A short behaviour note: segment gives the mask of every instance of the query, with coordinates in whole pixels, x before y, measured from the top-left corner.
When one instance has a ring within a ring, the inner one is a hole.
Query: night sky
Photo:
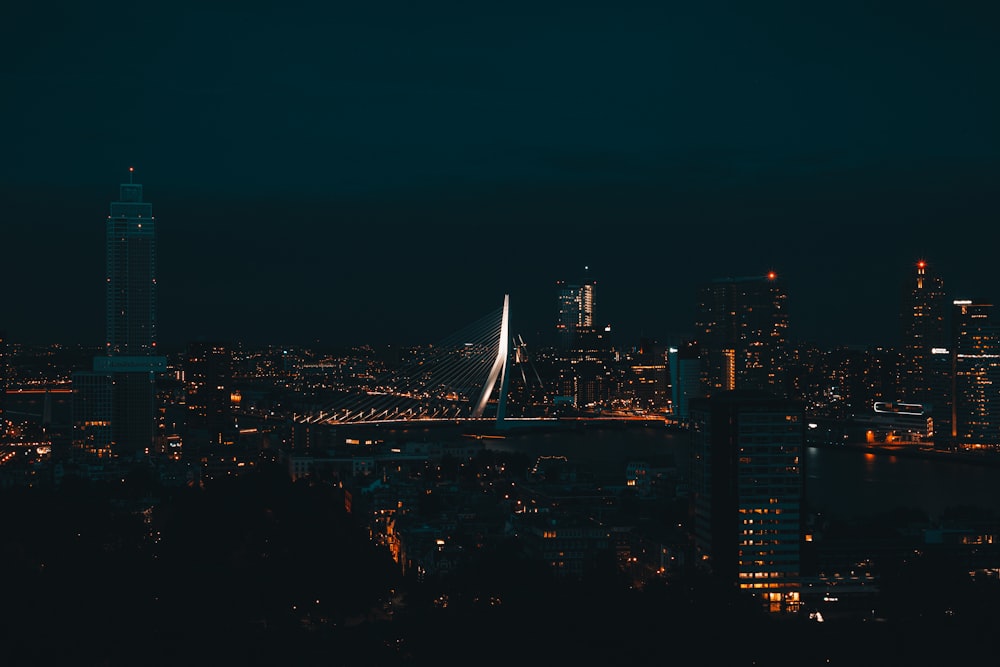
[[[598,283],[597,317],[625,345],[643,336],[673,343],[686,336],[694,320],[696,286],[716,278],[778,272],[788,289],[791,338],[827,344],[896,344],[901,283],[919,257],[939,270],[951,298],[1000,298],[997,270],[1000,175],[1000,9],[991,2],[795,3],[618,1],[275,3],[253,2],[71,3],[5,3],[0,10],[2,260],[5,275],[0,325],[11,341],[101,344],[104,325],[104,219],[132,165],[157,218],[160,340],[168,346],[203,337],[274,343],[435,343],[501,306],[505,292],[511,296],[512,328],[530,344],[543,344],[555,324],[555,281],[593,279]]]

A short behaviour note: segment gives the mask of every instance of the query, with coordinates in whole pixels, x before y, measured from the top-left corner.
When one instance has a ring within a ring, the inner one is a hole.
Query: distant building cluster
[[[921,259],[906,276],[900,306],[901,344],[898,349],[841,347],[825,350],[794,340],[788,296],[778,274],[710,279],[697,293],[697,316],[688,335],[669,340],[616,341],[610,324],[599,325],[597,281],[556,282],[555,345],[533,349],[498,323],[503,340],[495,353],[470,340],[451,348],[424,347],[327,351],[273,345],[251,348],[237,341],[197,340],[176,351],[158,347],[155,221],[151,206],[130,176],[106,222],[105,342],[95,350],[10,343],[0,331],[0,486],[58,485],[69,474],[112,483],[140,465],[153,469],[162,484],[196,486],[254,469],[263,459],[283,462],[291,479],[318,480],[343,487],[349,510],[370,517],[370,529],[407,573],[433,577],[457,567],[469,553],[516,535],[528,555],[551,566],[562,578],[581,578],[609,557],[640,586],[679,567],[702,568],[759,597],[769,611],[797,613],[809,605],[807,592],[829,584],[806,571],[803,454],[807,445],[884,445],[951,450],[1000,450],[1000,328],[993,320],[993,303],[979,299],[947,299],[942,279]],[[505,419],[657,423],[691,437],[691,458],[680,468],[655,469],[639,459],[628,463],[618,484],[599,484],[558,456],[539,458],[524,479],[514,478],[496,461],[445,474],[443,467],[482,459],[483,442],[388,442],[371,431],[343,429],[328,417],[328,407],[350,396],[364,396],[381,406],[357,417],[420,418],[422,400],[456,407],[443,418],[478,414],[489,404],[499,423]],[[690,509],[688,532],[635,530],[619,509],[634,500],[683,501]],[[467,366],[489,375],[488,397]],[[410,402],[408,411],[380,407],[395,398]],[[404,387],[396,369],[416,369]],[[845,584],[862,591],[869,581],[862,576]],[[447,374],[432,374],[433,364],[445,365]]]

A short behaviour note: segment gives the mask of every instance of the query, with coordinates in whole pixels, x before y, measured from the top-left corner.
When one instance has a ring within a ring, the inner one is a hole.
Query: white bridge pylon
[[[509,295],[504,295],[502,308],[487,315],[437,344],[413,349],[412,356],[399,367],[367,382],[334,402],[309,408],[293,417],[295,422],[310,424],[332,424],[390,422],[418,420],[485,420],[487,408],[495,395],[497,426],[501,427],[505,416],[513,345],[510,332]]]
[[[509,342],[509,295],[505,295],[502,310],[497,355],[492,366],[482,392],[473,411],[473,418],[480,419],[484,413],[485,407],[496,386],[498,377],[502,379],[501,385],[502,390],[498,399],[498,408],[497,421],[502,422],[504,415],[503,407],[506,402],[506,391],[508,386]]]

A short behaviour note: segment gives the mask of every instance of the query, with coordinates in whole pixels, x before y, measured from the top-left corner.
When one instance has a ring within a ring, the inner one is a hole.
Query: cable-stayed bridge
[[[399,367],[373,380],[360,390],[295,417],[295,422],[307,424],[359,424],[405,422],[420,420],[450,421],[459,420],[496,420],[498,427],[504,423],[511,370],[515,366],[525,373],[522,361],[523,341],[512,339],[509,321],[509,295],[505,295],[502,306],[429,348]]]

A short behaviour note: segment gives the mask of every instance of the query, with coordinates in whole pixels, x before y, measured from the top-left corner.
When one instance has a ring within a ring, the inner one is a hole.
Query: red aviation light
[[[776,272],[772,271],[769,271],[767,275],[767,279],[770,280],[775,280],[777,276]]]

